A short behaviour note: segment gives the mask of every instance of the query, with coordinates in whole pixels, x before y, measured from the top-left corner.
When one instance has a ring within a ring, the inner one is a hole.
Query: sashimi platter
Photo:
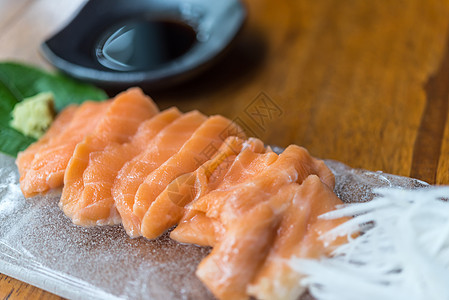
[[[337,161],[319,159],[298,144],[280,148],[248,135],[237,124],[220,115],[207,116],[198,111],[182,112],[176,106],[161,111],[153,100],[137,86],[126,90],[109,99],[94,101],[89,100],[61,105],[46,128],[23,148],[0,155],[0,272],[70,299],[378,299],[449,299],[449,188],[432,186],[415,179],[351,168]],[[37,106],[48,102],[41,96],[30,100]],[[14,114],[13,130],[25,132],[18,122]]]

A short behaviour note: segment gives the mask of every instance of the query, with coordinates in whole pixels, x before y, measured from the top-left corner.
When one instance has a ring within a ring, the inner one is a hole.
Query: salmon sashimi
[[[287,265],[287,260],[296,256],[314,258],[330,253],[332,247],[345,242],[344,238],[332,241],[323,241],[318,238],[321,234],[336,227],[346,220],[318,220],[318,216],[335,208],[341,201],[317,175],[310,175],[300,184],[294,182],[286,184],[271,192],[266,200],[258,203],[249,209],[240,214],[239,218],[226,225],[220,240],[216,242],[212,251],[200,264],[197,270],[197,275],[219,299],[247,299],[252,295],[259,299],[298,299],[304,290],[298,283],[302,275],[294,271]],[[260,196],[266,194],[259,189]]]
[[[328,220],[318,219],[318,216],[334,209],[343,202],[315,175],[310,175],[302,184],[296,187],[290,194],[291,199],[289,208],[284,213],[275,239],[268,255],[248,289],[248,294],[258,299],[287,299],[296,300],[305,290],[299,283],[302,276],[291,269],[287,263],[292,257],[318,258],[324,255],[328,255],[335,246],[346,242],[345,238],[340,237],[332,241],[319,240],[320,234],[332,229],[348,219],[346,218]]]
[[[79,106],[70,106],[63,110],[42,138],[18,155],[16,162],[20,175],[20,185],[25,196],[29,197],[64,185],[59,205],[63,211],[75,224],[85,226],[122,224],[130,237],[156,238],[173,227],[169,237],[179,242],[213,247],[209,255],[202,260],[195,274],[218,299],[298,299],[304,290],[299,283],[302,276],[289,266],[288,261],[295,257],[316,258],[331,254],[333,249],[347,241],[347,237],[323,238],[323,235],[349,219],[322,219],[318,217],[343,203],[334,193],[335,177],[323,162],[313,157],[302,147],[291,145],[280,154],[275,153],[261,141],[255,138],[247,138],[239,126],[222,116],[207,117],[196,110],[183,114],[174,107],[160,113],[154,102],[138,88],[131,88],[109,101],[99,102],[88,101]]]
[[[170,237],[175,240],[182,243],[189,243],[204,246],[214,246],[216,242],[220,240],[225,231],[225,227],[220,220],[206,215],[209,210],[208,206],[209,202],[206,200],[213,196],[207,194],[210,193],[217,195],[221,192],[231,192],[238,184],[246,181],[264,171],[266,168],[277,160],[278,155],[269,149],[260,149],[260,145],[254,144],[255,148],[250,147],[246,147],[231,161],[227,167],[223,167],[217,168],[222,172],[214,179],[216,172],[212,174],[207,191],[197,195],[190,205],[185,208],[187,210],[176,228],[170,233]],[[249,140],[257,140],[251,138]]]
[[[239,183],[245,181],[263,171],[267,166],[271,164],[277,159],[278,155],[263,147],[263,143],[259,140],[250,137],[245,146],[237,156],[231,157],[233,161],[224,162],[225,166],[220,165],[217,172],[212,173],[210,180],[207,182],[207,188],[203,188],[204,192],[197,193],[191,205],[186,206],[187,211],[177,227],[170,233],[171,238],[180,242],[189,243],[206,246],[214,246],[210,243],[206,244],[206,242],[216,241],[219,237],[218,233],[222,231],[221,223],[205,215],[207,211],[207,201],[202,200],[208,193],[219,194],[219,191],[227,191]],[[202,182],[197,180],[197,186]],[[197,191],[201,189],[196,188]],[[206,185],[205,183],[200,185]]]
[[[197,269],[196,274],[201,280],[213,293],[219,299],[248,299],[247,288],[268,254],[272,244],[276,237],[278,227],[282,219],[282,206],[275,207],[271,201],[265,201],[260,203],[248,211],[243,216],[227,226],[226,231],[220,241],[215,244],[212,251],[206,258],[202,260]],[[277,198],[278,203],[288,201],[289,197],[290,188],[284,187],[274,193],[277,193],[269,198]]]
[[[272,152],[270,148],[262,148],[263,144],[260,140],[250,138],[247,143],[248,147],[244,147],[240,153],[235,158],[230,165],[228,169],[223,168],[226,172],[222,172],[222,178],[218,178],[211,180],[210,185],[209,192],[223,191],[233,187],[237,184],[248,180],[262,171],[277,160],[278,155]],[[205,197],[205,194],[201,195]]]
[[[301,207],[293,207],[292,203],[297,189],[311,174],[318,173],[327,182],[323,184],[319,177],[314,176],[326,189],[331,191],[328,186],[334,186],[333,175],[327,167],[311,157],[305,149],[297,146],[289,146],[282,154],[272,159],[270,164],[257,169],[253,174],[240,181],[238,179],[240,172],[228,173],[222,183],[214,190],[193,202],[190,206],[192,210],[186,215],[187,219],[183,222],[171,233],[171,237],[185,242],[191,238],[199,240],[201,244],[212,242],[213,249],[211,253],[200,265],[197,272],[198,277],[202,280],[219,299],[248,299],[247,287],[252,281],[265,260],[265,256],[272,250],[271,246],[282,232],[283,227],[287,233],[291,229],[288,216],[285,212],[293,209],[300,211]],[[307,227],[313,220],[307,218],[305,223]],[[235,176],[235,180],[225,180],[229,177]],[[321,204],[324,211],[330,207]],[[315,216],[315,212],[304,214]],[[243,162],[244,169],[250,169]],[[266,156],[272,154],[269,152],[261,156]],[[194,234],[202,236],[200,240]],[[316,198],[321,201],[327,201],[325,199]],[[291,271],[285,273],[291,276]]]
[[[116,96],[107,110],[104,116],[98,124],[93,130],[91,134],[87,135],[76,147],[72,157],[69,162],[64,177],[64,186],[59,204],[64,213],[76,224],[86,226],[110,224],[115,224],[120,222],[120,218],[118,213],[114,207],[98,205],[89,207],[90,201],[85,202],[81,196],[84,189],[83,175],[89,163],[91,153],[104,150],[106,146],[112,143],[122,144],[128,142],[136,132],[138,128],[143,121],[152,117],[159,112],[158,108],[150,98],[144,95],[140,89],[136,88],[132,88]],[[87,215],[82,214],[86,211]],[[85,207],[90,209],[84,210]]]
[[[22,191],[25,197],[30,197],[40,193],[44,193],[53,188],[62,187],[65,170],[77,144],[96,126],[105,113],[110,104],[109,101],[102,102],[86,101],[77,109],[70,122],[59,134],[52,138],[35,153],[34,158],[27,171],[23,175],[20,183]]]
[[[254,139],[245,140],[234,136],[227,138],[214,156],[193,172],[182,175],[171,182],[150,206],[145,216],[149,220],[158,218],[161,214],[166,217],[156,222],[151,222],[147,228],[147,232],[151,232],[151,236],[155,237],[160,235],[178,223],[184,215],[185,211],[185,206],[195,199],[200,197],[210,191],[224,175],[233,158],[244,148],[250,148],[254,151],[265,152],[264,144],[258,139]]]
[[[152,172],[139,187],[134,200],[134,213],[142,220],[141,227],[141,234],[145,237],[151,239],[159,236],[159,232],[152,232],[152,222],[158,223],[167,216],[160,215],[152,219],[147,213],[150,206],[167,185],[179,176],[191,172],[195,170],[208,160],[212,158],[226,138],[236,132],[242,132],[238,125],[226,118],[217,115],[209,118],[199,127],[188,141],[183,145],[181,149],[163,164]]]
[[[117,175],[120,170],[126,162],[130,160],[143,151],[151,140],[164,128],[182,115],[176,108],[171,108],[143,122],[139,127],[137,132],[129,143],[121,144],[117,143],[109,144],[104,150],[90,153],[89,162],[83,174],[83,184],[84,188],[78,200],[78,206],[77,219],[83,220],[84,224],[90,223],[103,224],[112,223],[109,219],[117,216],[114,200],[112,196],[112,188]]]
[[[117,208],[121,216],[123,225],[127,233],[132,237],[136,237],[140,236],[140,227],[141,219],[135,213],[133,209],[135,195],[141,183],[145,180],[146,176],[156,169],[181,149],[184,144],[192,135],[202,123],[206,121],[207,117],[197,111],[192,111],[178,118],[159,133],[148,144],[144,151],[126,163],[119,172],[112,188],[112,194]]]
[[[275,161],[262,170],[258,169],[255,176],[251,176],[235,185],[233,182],[227,187],[215,190],[193,202],[190,208],[205,212],[208,217],[220,219],[225,225],[231,223],[242,214],[250,209],[255,205],[263,201],[284,185],[295,182],[300,183],[311,174],[317,174],[329,186],[334,186],[334,177],[331,171],[320,161],[311,157],[307,151],[303,148],[295,145],[291,145],[284,150]],[[269,155],[276,156],[273,152],[264,154]]]
[[[23,180],[27,172],[31,167],[35,156],[41,148],[45,147],[51,140],[55,138],[62,133],[72,120],[75,113],[79,106],[74,105],[70,105],[63,110],[56,118],[44,135],[37,141],[32,144],[24,151],[18,153],[16,161],[15,161],[19,171],[21,181]]]
[[[192,210],[187,210],[178,225],[170,234],[170,238],[181,243],[188,244],[194,244],[200,246],[213,246],[221,239],[225,232],[225,229],[222,223],[215,219],[207,217],[204,212]]]

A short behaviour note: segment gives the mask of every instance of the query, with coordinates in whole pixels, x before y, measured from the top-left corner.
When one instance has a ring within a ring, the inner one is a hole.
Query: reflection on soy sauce
[[[193,45],[197,41],[195,30],[186,24],[174,21],[160,20],[140,20],[129,22],[122,26],[107,30],[100,38],[95,50],[97,60],[104,66],[110,69],[121,71],[129,71],[152,70],[172,61],[186,53]]]

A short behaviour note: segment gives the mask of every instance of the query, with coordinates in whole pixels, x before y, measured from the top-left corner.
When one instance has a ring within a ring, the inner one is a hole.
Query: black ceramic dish
[[[140,86],[146,89],[157,89],[169,86],[194,76],[212,64],[230,45],[242,27],[246,16],[246,10],[240,0],[107,0],[90,0],[66,27],[42,44],[41,49],[44,56],[57,68],[73,77],[92,83],[107,89],[122,89],[132,86]],[[154,37],[151,32],[156,32],[159,37]],[[128,51],[134,47],[136,51]],[[154,60],[147,58],[154,56]]]

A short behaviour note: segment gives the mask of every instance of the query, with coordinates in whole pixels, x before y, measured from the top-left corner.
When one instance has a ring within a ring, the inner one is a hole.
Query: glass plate
[[[120,225],[85,229],[72,224],[58,208],[60,191],[54,191],[47,195],[35,197],[27,200],[23,197],[18,184],[18,173],[13,159],[0,153],[0,272],[61,296],[72,299],[215,299],[195,275],[196,265],[209,253],[210,248],[179,244],[169,239],[167,234],[156,240],[150,241],[142,238],[130,239]],[[413,179],[377,172],[349,168],[340,162],[327,160],[326,163],[336,176],[336,192],[344,202],[368,201],[373,196],[372,188],[382,186],[412,188],[426,186],[424,182]]]

